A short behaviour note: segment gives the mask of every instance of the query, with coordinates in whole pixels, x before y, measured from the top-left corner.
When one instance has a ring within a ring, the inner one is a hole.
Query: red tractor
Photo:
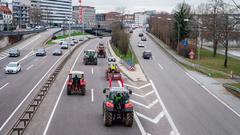
[[[97,48],[97,57],[100,58],[105,58],[106,57],[106,53],[105,46],[103,45],[99,45]]]
[[[71,71],[69,74],[69,79],[67,81],[67,95],[78,94],[85,95],[86,91],[86,81],[84,79],[84,73],[81,71]]]

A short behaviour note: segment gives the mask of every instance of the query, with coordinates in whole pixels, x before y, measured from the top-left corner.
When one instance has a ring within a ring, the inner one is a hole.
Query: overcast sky
[[[95,7],[97,12],[101,12],[116,11],[117,7],[126,7],[128,12],[142,11],[147,10],[153,10],[162,11],[171,12],[173,9],[177,4],[178,3],[183,2],[183,0],[82,0],[82,5],[90,6],[94,6]],[[208,1],[209,0],[185,0],[185,2],[195,7],[201,3]],[[73,5],[77,5],[79,0],[73,0]],[[223,1],[230,2],[231,2],[231,0],[225,0]],[[240,1],[240,0],[236,0],[236,1]]]

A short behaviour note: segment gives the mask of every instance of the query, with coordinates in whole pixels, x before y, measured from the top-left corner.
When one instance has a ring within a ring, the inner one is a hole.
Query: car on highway
[[[143,59],[152,59],[152,52],[150,51],[144,51],[142,55]]]
[[[147,38],[143,36],[142,38],[141,36],[141,41],[147,41]]]
[[[54,57],[55,56],[59,56],[62,55],[62,50],[60,49],[55,49],[53,52]]]
[[[80,41],[84,41],[84,37],[80,37],[79,40]]]
[[[61,49],[68,49],[68,45],[70,45],[66,42],[65,42],[61,44]]]
[[[45,56],[46,54],[46,50],[44,48],[40,48],[36,50],[36,56]]]
[[[13,48],[11,49],[10,49],[8,53],[9,53],[9,57],[16,57],[20,56],[20,52],[19,49]]]
[[[129,33],[133,33],[133,30],[129,30]]]
[[[76,39],[72,39],[72,42],[75,44],[79,43],[78,42],[78,40]]]
[[[12,62],[8,63],[8,64],[5,68],[5,73],[9,74],[10,73],[16,73],[21,71],[21,65],[17,62]]]
[[[138,43],[138,47],[145,47],[145,46],[144,42],[140,41]]]
[[[143,33],[139,33],[139,37],[143,37],[145,35]]]

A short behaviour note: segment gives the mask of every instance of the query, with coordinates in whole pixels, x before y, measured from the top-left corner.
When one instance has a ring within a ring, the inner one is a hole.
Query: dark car
[[[133,30],[129,30],[129,33],[133,33]]]
[[[53,52],[54,57],[55,56],[59,56],[62,55],[62,50],[60,49],[55,49]]]
[[[20,56],[20,51],[18,49],[14,48],[13,48],[9,50],[9,57],[16,57]]]
[[[143,54],[143,58],[146,59],[152,59],[152,53],[149,51],[144,51]]]
[[[143,37],[145,35],[143,33],[139,33],[139,37]]]
[[[142,38],[141,36],[141,41],[147,41],[147,38],[143,36]]]
[[[46,54],[46,52],[44,48],[40,48],[36,50],[36,56],[45,56]]]

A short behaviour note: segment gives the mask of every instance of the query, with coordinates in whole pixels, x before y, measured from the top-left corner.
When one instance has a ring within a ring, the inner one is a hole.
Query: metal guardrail
[[[231,84],[226,83],[222,85],[229,91],[235,95],[239,97],[240,97],[240,89],[236,87],[231,85]]]
[[[81,43],[72,50],[70,52],[61,62],[51,75],[49,77],[44,84],[40,89],[36,95],[35,95],[33,99],[27,107],[26,109],[18,119],[8,133],[8,135],[22,135],[29,124],[34,115],[42,102],[44,99],[44,98],[48,92],[55,80],[57,76],[67,61],[72,55],[74,51],[89,40],[87,40]]]
[[[4,36],[17,35],[25,35],[29,34],[42,32],[46,30],[45,28],[43,29],[35,30],[21,31],[2,31],[0,32],[0,36]]]

